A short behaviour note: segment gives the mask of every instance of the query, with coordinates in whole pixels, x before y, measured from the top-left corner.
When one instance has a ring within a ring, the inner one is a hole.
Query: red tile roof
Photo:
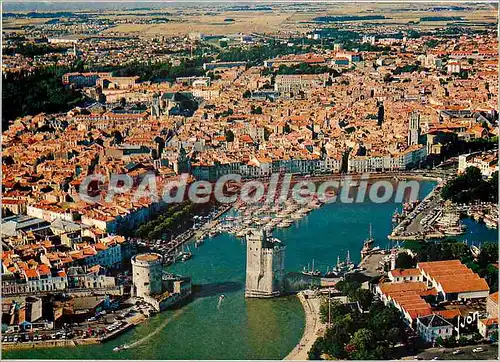
[[[416,276],[420,276],[421,274],[420,270],[415,268],[416,269],[395,269],[390,271],[393,276],[396,277],[403,277]]]

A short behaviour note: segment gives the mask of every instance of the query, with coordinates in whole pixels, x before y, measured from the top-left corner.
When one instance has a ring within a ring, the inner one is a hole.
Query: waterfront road
[[[306,323],[303,335],[300,341],[296,346],[284,359],[287,360],[307,360],[308,353],[314,343],[318,337],[322,336],[325,331],[325,324],[320,321],[320,310],[321,298],[313,295],[312,293],[307,293],[307,291],[297,293],[297,295],[304,309],[306,319]]]
[[[498,356],[498,344],[482,344],[480,345],[476,345],[463,347],[447,348],[430,348],[418,354],[418,357],[424,360],[431,360],[435,358],[443,360],[496,360]],[[475,353],[472,350],[480,346],[484,351]],[[458,350],[461,352],[458,354],[453,354],[453,352]]]

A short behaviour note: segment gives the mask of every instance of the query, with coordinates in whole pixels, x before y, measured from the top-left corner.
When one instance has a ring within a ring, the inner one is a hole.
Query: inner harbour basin
[[[191,276],[193,284],[198,287],[193,299],[187,304],[159,313],[113,340],[102,344],[71,347],[3,351],[3,357],[9,359],[218,359],[282,359],[297,345],[304,331],[305,323],[304,311],[297,297],[293,295],[268,299],[248,299],[244,298],[246,247],[245,240],[224,232],[208,239],[197,248],[191,247],[193,256],[189,261],[172,264],[166,268],[169,272]],[[335,265],[338,256],[344,260],[348,252],[355,263],[360,262],[360,251],[371,223],[375,245],[385,248],[392,244],[387,238],[392,228],[391,218],[395,209],[402,206],[392,202],[377,204],[368,202],[347,204],[335,203],[322,205],[289,227],[274,229],[273,235],[286,245],[285,271],[302,271],[314,260],[316,269],[324,273]],[[496,240],[497,232],[466,218],[467,233],[455,239],[479,242]],[[419,199],[430,193],[436,183],[431,181],[421,181]],[[112,351],[118,345],[130,345],[128,349],[117,352]],[[227,213],[232,216],[237,215],[234,209]]]

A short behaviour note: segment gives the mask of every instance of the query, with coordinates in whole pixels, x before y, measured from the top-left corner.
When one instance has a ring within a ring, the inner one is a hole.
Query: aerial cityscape
[[[498,3],[428,3],[242,2],[24,2],[11,0],[2,4],[2,249],[1,282],[2,303],[1,352],[4,359],[309,360],[457,360],[498,360],[498,107]]]

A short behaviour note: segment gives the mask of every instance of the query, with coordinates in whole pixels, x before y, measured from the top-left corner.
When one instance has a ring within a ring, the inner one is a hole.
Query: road
[[[498,345],[481,344],[481,345],[468,346],[464,347],[448,348],[431,348],[427,349],[419,354],[417,355],[424,360],[430,360],[437,356],[441,360],[496,360],[498,356]],[[473,348],[482,347],[484,351],[477,353],[472,352]],[[456,355],[453,355],[453,351],[460,350],[464,353]]]

